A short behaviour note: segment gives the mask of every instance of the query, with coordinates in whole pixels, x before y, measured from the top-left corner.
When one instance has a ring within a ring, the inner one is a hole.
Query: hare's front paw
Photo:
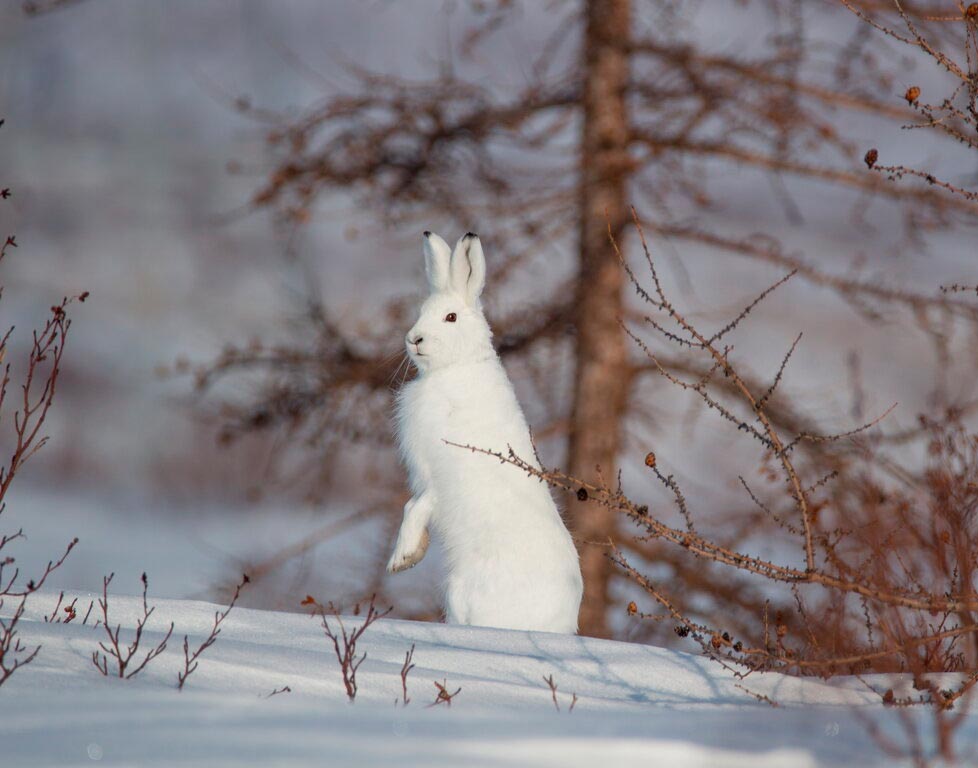
[[[387,570],[390,574],[406,570],[412,567],[422,560],[426,553],[429,543],[429,535],[427,529],[423,529],[419,539],[412,542],[406,542],[403,536],[399,536],[393,553],[387,565]]]

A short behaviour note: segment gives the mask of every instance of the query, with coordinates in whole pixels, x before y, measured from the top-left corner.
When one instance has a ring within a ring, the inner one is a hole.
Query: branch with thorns
[[[922,121],[903,125],[906,130],[934,129],[967,149],[978,150],[978,140],[974,135],[978,125],[978,78],[975,74],[978,69],[978,2],[966,6],[959,0],[956,4],[958,11],[956,15],[924,16],[916,18],[899,0],[893,0],[891,8],[893,21],[881,21],[856,6],[855,0],[840,0],[841,4],[865,23],[893,40],[918,50],[951,75],[954,85],[950,93],[933,104],[920,101],[922,92],[919,86],[909,86],[903,97],[913,111]],[[879,165],[879,151],[873,147],[866,154],[864,160],[869,169],[895,182],[907,176],[917,178],[967,204],[978,203],[978,192],[938,178],[934,173],[900,164]],[[942,34],[926,28],[938,23]],[[958,34],[947,34],[949,21]]]
[[[642,587],[676,624],[678,635],[695,640],[703,652],[741,676],[764,669],[829,676],[841,670],[856,672],[887,663],[908,664],[922,651],[930,654],[942,647],[946,659],[954,642],[975,637],[978,622],[967,618],[978,609],[978,596],[970,582],[957,571],[950,584],[928,589],[918,580],[887,577],[880,570],[889,550],[886,543],[878,543],[856,567],[846,560],[846,548],[855,540],[843,529],[825,530],[819,524],[825,504],[813,501],[813,495],[838,479],[840,471],[821,472],[815,481],[803,482],[798,453],[802,447],[855,439],[878,425],[893,409],[854,429],[827,436],[806,430],[787,437],[774,423],[767,410],[798,341],[798,336],[786,353],[772,383],[762,393],[740,375],[730,347],[716,343],[737,328],[757,304],[756,299],[713,335],[701,331],[667,298],[637,215],[633,215],[653,287],[646,291],[612,239],[613,246],[637,294],[661,319],[650,318],[649,327],[691,354],[705,355],[710,364],[706,375],[697,381],[685,381],[662,366],[650,345],[629,328],[632,338],[666,380],[693,394],[756,442],[779,470],[790,504],[790,512],[775,512],[740,478],[753,504],[797,541],[804,566],[783,564],[735,549],[702,532],[676,478],[661,471],[661,458],[649,452],[644,463],[670,494],[685,525],[681,528],[669,525],[650,513],[648,506],[629,499],[620,488],[582,480],[515,454],[510,447],[505,453],[457,443],[451,445],[490,456],[560,489],[577,492],[578,499],[619,510],[645,531],[641,541],[657,541],[720,566],[756,575],[786,586],[794,597],[800,622],[792,627],[780,609],[772,622],[766,611],[761,643],[735,638],[729,632],[689,616],[633,564],[622,548],[611,542],[608,555],[632,581]],[[866,620],[870,632],[868,645],[837,652],[825,648],[812,628],[799,588],[819,588],[837,600],[856,599],[874,616]],[[909,613],[919,617],[942,614],[960,617],[953,626],[882,631],[888,612]],[[975,683],[970,674],[952,691],[930,695],[929,700],[942,706],[959,700]],[[721,372],[728,385],[724,392],[735,397],[734,403],[723,403],[705,386],[710,377]],[[889,640],[881,646],[873,640],[872,629]],[[761,294],[761,299],[786,281],[784,277]],[[973,565],[974,552],[963,554]],[[959,461],[972,467],[968,455]],[[636,607],[628,613],[643,616]],[[800,630],[799,642],[790,640]],[[978,467],[978,449],[972,463]]]

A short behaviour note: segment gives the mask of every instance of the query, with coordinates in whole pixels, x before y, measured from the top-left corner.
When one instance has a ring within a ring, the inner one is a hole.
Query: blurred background
[[[786,427],[845,430],[899,404],[882,429],[904,434],[923,412],[972,405],[976,356],[976,302],[938,290],[942,284],[975,281],[975,207],[911,179],[891,181],[867,168],[862,156],[872,147],[888,162],[924,166],[958,184],[975,184],[978,165],[958,143],[899,127],[912,118],[904,92],[946,93],[946,77],[832,2],[570,2],[316,2],[79,0],[0,7],[0,181],[14,193],[0,211],[3,234],[16,233],[19,248],[3,262],[2,322],[17,325],[11,349],[24,351],[32,328],[64,294],[92,291],[77,310],[45,448],[13,486],[2,522],[28,531],[24,557],[45,560],[74,534],[82,541],[57,577],[57,586],[97,590],[106,571],[133,591],[143,569],[160,596],[215,598],[246,569],[256,578],[250,605],[294,609],[307,593],[342,603],[379,591],[403,616],[438,619],[438,553],[403,575],[382,574],[406,495],[403,473],[390,444],[389,403],[406,376],[400,343],[424,290],[420,232],[432,228],[451,241],[469,229],[481,233],[489,262],[488,315],[546,461],[584,477],[620,469],[626,491],[668,516],[668,493],[653,484],[642,460],[653,449],[661,467],[681,480],[688,502],[719,527],[746,503],[736,477],[758,475],[761,458],[741,446],[736,428],[703,414],[696,399],[667,385],[618,327],[618,317],[641,331],[642,303],[625,283],[607,237],[610,227],[642,280],[649,280],[628,209],[634,204],[668,287],[689,318],[719,329],[759,292],[794,268],[799,274],[756,309],[730,342],[759,380],[768,383],[798,332],[805,334],[784,377]],[[590,581],[582,628],[590,634],[658,639],[624,621],[631,593],[592,542],[609,534],[629,542],[629,524],[573,499],[561,499]],[[636,544],[634,553],[664,578],[684,583],[689,566]],[[717,597],[718,584],[705,575],[679,596],[691,607]],[[768,555],[799,556],[776,538],[730,530]],[[662,358],[677,373],[703,373],[672,349]],[[891,450],[905,458],[918,449],[906,440]]]

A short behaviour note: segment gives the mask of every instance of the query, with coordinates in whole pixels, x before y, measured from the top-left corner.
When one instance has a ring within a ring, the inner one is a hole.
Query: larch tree
[[[536,436],[572,477],[613,483],[626,437],[626,420],[641,417],[658,373],[629,343],[622,324],[636,313],[610,239],[623,244],[633,205],[649,233],[677,243],[795,271],[799,280],[833,291],[867,317],[883,306],[923,318],[931,313],[975,319],[975,306],[956,297],[893,287],[790,254],[775,238],[719,231],[708,215],[724,208],[715,191],[719,171],[733,167],[766,176],[774,187],[814,183],[900,207],[907,231],[974,217],[975,203],[939,194],[927,184],[893,184],[865,167],[862,148],[847,140],[839,126],[850,117],[905,119],[912,111],[893,96],[891,71],[859,34],[812,41],[808,26],[853,24],[847,8],[776,0],[699,9],[694,20],[683,19],[683,4],[664,0],[577,0],[547,5],[552,26],[535,48],[533,65],[522,87],[486,85],[475,53],[524,11],[516,2],[473,3],[459,63],[449,53],[428,79],[408,78],[346,65],[355,85],[341,91],[325,86],[323,98],[298,115],[269,113],[241,98],[238,109],[273,124],[266,134],[273,167],[253,197],[253,208],[273,210],[283,225],[297,231],[316,215],[318,203],[340,194],[392,230],[436,228],[435,222],[481,233],[490,255],[490,293],[522,297],[522,308],[501,313],[490,295],[488,307],[500,351],[528,404]],[[399,377],[395,343],[409,324],[412,296],[391,300],[381,323],[364,332],[321,301],[311,301],[305,322],[291,345],[231,347],[195,372],[202,391],[231,376],[257,376],[258,388],[242,400],[222,397],[222,437],[259,432],[279,433],[282,463],[315,468],[315,477],[349,464],[362,476],[375,471],[379,454],[393,467],[388,420],[392,381]],[[608,637],[616,571],[608,546],[635,547],[642,558],[660,558],[686,587],[676,598],[679,609],[699,596],[738,602],[762,600],[748,588],[689,567],[670,550],[620,541],[618,514],[570,492],[563,506],[578,545],[586,584],[581,633]],[[717,30],[749,22],[754,46],[736,52],[716,43]],[[799,432],[807,426],[805,414],[772,401],[772,422]],[[680,353],[658,358],[665,367],[698,377],[709,373]],[[528,303],[519,281],[542,269],[552,278]],[[381,516],[392,529],[400,515],[394,495],[363,513]],[[371,589],[383,588],[380,557]],[[788,216],[796,214],[788,191],[782,195]],[[364,448],[354,462],[350,445]],[[729,385],[709,378],[708,388]],[[706,22],[713,35],[697,32]]]

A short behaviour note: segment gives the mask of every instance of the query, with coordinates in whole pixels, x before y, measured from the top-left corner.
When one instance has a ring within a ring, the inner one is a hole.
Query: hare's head
[[[485,262],[481,244],[477,235],[469,233],[460,238],[453,251],[441,237],[430,232],[424,232],[425,265],[430,294],[421,307],[419,319],[406,335],[406,349],[419,371],[425,372],[455,364],[485,359],[495,354],[491,342],[491,331],[483,314],[479,298],[485,283]]]

